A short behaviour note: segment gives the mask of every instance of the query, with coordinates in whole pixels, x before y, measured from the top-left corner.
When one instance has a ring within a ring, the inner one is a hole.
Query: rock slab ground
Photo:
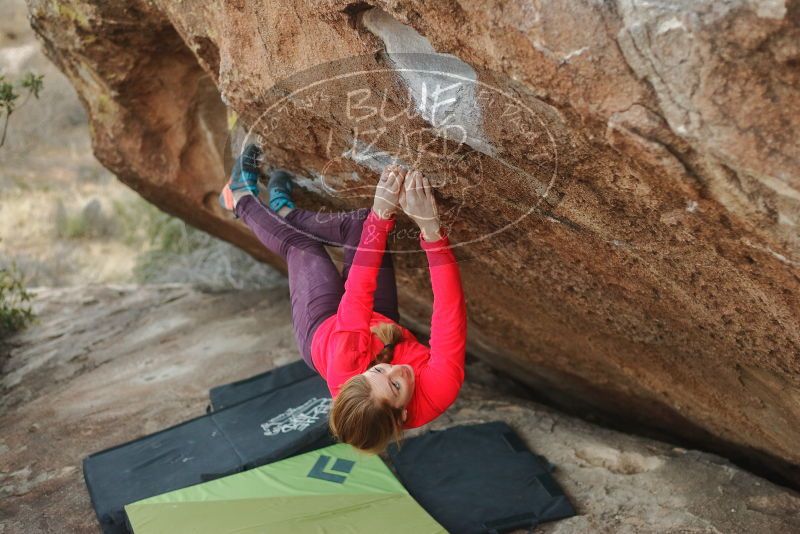
[[[290,305],[285,286],[257,291],[204,292],[184,285],[98,286],[36,290],[35,305],[39,322],[13,339],[10,353],[4,356],[0,384],[0,534],[86,533],[99,531],[81,474],[81,459],[89,453],[124,442],[204,413],[211,386],[246,377],[298,358],[290,324]],[[740,469],[718,456],[612,431],[582,421],[517,396],[518,387],[493,373],[485,364],[477,362],[468,366],[468,379],[457,402],[432,427],[500,420],[512,424],[529,446],[558,466],[555,475],[579,511],[578,517],[538,527],[536,533],[788,533],[800,531],[800,495]]]

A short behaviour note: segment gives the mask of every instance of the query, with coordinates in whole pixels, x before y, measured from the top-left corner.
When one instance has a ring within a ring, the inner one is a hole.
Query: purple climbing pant
[[[363,222],[369,214],[370,207],[349,212],[327,213],[304,210],[295,208],[283,219],[253,196],[247,195],[236,203],[236,214],[250,227],[257,237],[268,249],[284,258],[287,262],[293,329],[296,341],[302,357],[309,366],[314,369],[311,357],[311,344],[314,332],[323,321],[336,313],[344,291],[344,285],[360,239]],[[379,271],[374,299],[374,310],[399,323],[399,317],[396,283],[391,254],[387,248]],[[340,275],[323,245],[344,246],[344,260],[343,271]]]

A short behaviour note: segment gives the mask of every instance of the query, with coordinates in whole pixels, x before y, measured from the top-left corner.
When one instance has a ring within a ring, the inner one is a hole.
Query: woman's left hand
[[[384,169],[377,185],[372,209],[382,218],[387,219],[391,218],[396,212],[399,206],[399,197],[402,185],[405,178],[406,171],[397,165],[388,165]]]

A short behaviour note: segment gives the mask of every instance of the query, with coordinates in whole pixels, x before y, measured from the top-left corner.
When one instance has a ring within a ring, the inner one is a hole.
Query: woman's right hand
[[[398,198],[401,192],[406,171],[397,165],[388,165],[384,169],[380,177],[375,193],[372,210],[380,217],[386,219],[393,217],[397,209],[399,202]]]
[[[401,208],[419,227],[425,240],[431,242],[441,239],[439,218],[435,199],[429,180],[420,172],[415,170],[407,173],[400,193],[399,202]]]

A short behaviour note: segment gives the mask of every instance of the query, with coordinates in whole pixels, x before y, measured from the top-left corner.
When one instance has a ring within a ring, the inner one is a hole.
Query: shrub
[[[15,266],[0,268],[0,340],[22,329],[33,320],[34,316],[30,306],[31,295],[26,290],[21,276]]]
[[[118,228],[118,236],[128,245],[140,246],[145,245],[157,251],[178,253],[191,251],[202,244],[202,239],[197,236],[202,233],[188,226],[182,221],[164,212],[142,198],[138,197],[130,201],[124,202],[117,200],[113,202],[114,221]]]
[[[138,196],[129,202],[114,201],[114,219],[118,229],[118,237],[129,245],[138,247],[141,251],[137,257],[133,272],[134,280],[140,283],[161,283],[170,282],[189,283],[205,288],[250,288],[273,287],[284,282],[282,276],[272,268],[255,260],[243,251],[188,225],[181,220],[165,213]]]
[[[0,74],[0,120],[2,120],[2,127],[0,127],[0,148],[4,145],[6,138],[9,121],[12,114],[16,109],[25,105],[29,100],[32,95],[37,100],[43,88],[43,76],[32,73],[27,73],[19,82],[16,88],[14,84],[6,79],[4,75]],[[21,106],[16,103],[20,96],[17,89],[21,90],[27,94]]]
[[[78,213],[70,213],[65,207],[63,202],[59,200],[54,218],[55,222],[56,235],[61,238],[74,239],[82,239],[103,238],[111,236],[115,231],[115,222],[104,214],[101,202],[97,199],[91,199]]]

